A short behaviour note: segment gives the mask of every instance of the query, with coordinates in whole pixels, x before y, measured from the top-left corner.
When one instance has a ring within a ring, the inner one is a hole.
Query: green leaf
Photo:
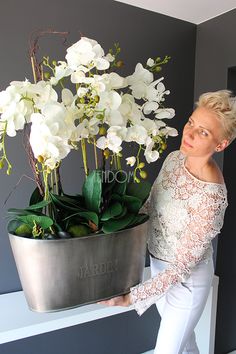
[[[116,182],[112,190],[112,193],[116,193],[120,195],[124,195],[126,191],[127,181],[127,174],[123,171],[116,171],[115,174],[115,180]]]
[[[139,198],[142,202],[143,205],[144,201],[148,198],[152,186],[150,182],[146,181],[143,181],[139,183],[131,182],[127,183],[126,194],[132,196]]]
[[[122,202],[123,200],[122,196],[121,196],[118,194],[115,193],[111,195],[111,200],[113,200],[117,201]]]
[[[138,212],[142,205],[142,201],[138,198],[133,196],[125,195],[122,198],[125,203],[126,204],[129,211],[134,213],[138,213]]]
[[[30,198],[29,205],[37,204],[39,202],[43,200],[43,196],[40,193],[38,187],[36,187],[32,194]]]
[[[8,232],[12,234],[14,234],[16,229],[23,223],[19,220],[13,219],[15,220],[12,220],[8,223],[7,228]]]
[[[80,216],[85,219],[89,221],[90,219],[94,224],[98,225],[99,221],[98,216],[95,212],[85,211],[80,211],[82,212],[78,212],[70,215],[63,219],[63,221],[65,221],[75,217],[76,216]]]
[[[25,209],[10,208],[7,212],[8,216],[12,216],[12,217],[20,215],[27,215],[31,214],[31,212]]]
[[[124,217],[127,212],[128,209],[127,208],[124,204],[123,207],[122,213],[115,217],[115,219],[121,218]]]
[[[26,208],[24,209],[28,211],[32,210],[41,209],[42,209],[51,203],[51,201],[41,200],[43,201],[38,202],[37,204],[33,204]]]
[[[7,217],[12,219],[13,217],[14,219],[17,218],[19,216],[24,216],[32,214],[32,211],[31,210],[23,209],[12,208],[8,209],[7,213]],[[38,215],[43,215],[42,213],[36,210],[33,212]]]
[[[33,228],[35,223],[45,230],[46,229],[53,225],[53,221],[50,217],[46,216],[40,216],[32,214],[30,215],[22,216],[18,216],[17,219],[23,222]]]
[[[53,203],[58,207],[62,209],[70,210],[75,212],[79,210],[83,211],[85,209],[81,207],[80,207],[78,203],[74,199],[63,195],[63,196],[58,195],[51,193],[50,192],[50,196]]]
[[[101,221],[105,221],[117,216],[121,214],[123,210],[123,209],[122,205],[118,202],[114,202],[116,203],[110,205],[103,213],[101,217]]]
[[[101,170],[93,170],[87,177],[83,185],[82,189],[82,193],[85,199],[85,204],[87,209],[93,211],[97,213],[99,213],[100,209],[102,193],[102,178]]]
[[[135,216],[134,214],[128,214],[124,217],[116,220],[112,219],[107,221],[103,223],[102,231],[105,233],[111,233],[125,228],[134,220]]]

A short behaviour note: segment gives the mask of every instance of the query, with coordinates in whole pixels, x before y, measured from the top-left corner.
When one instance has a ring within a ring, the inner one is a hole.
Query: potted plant
[[[7,155],[5,144],[6,136],[14,137],[20,129],[24,131],[25,144],[36,186],[29,200],[29,205],[22,209],[8,209],[8,229],[11,245],[24,292],[30,308],[36,311],[54,311],[96,301],[126,292],[132,286],[141,281],[145,261],[148,214],[140,213],[140,209],[148,197],[151,186],[146,180],[145,163],[155,162],[166,147],[167,136],[177,136],[177,131],[162,120],[174,117],[174,109],[164,107],[165,96],[169,94],[163,83],[163,77],[154,81],[154,73],[158,73],[170,58],[147,59],[146,67],[138,63],[133,74],[125,78],[118,75],[116,71],[123,63],[119,58],[120,48],[118,44],[105,55],[104,51],[97,41],[84,37],[67,49],[65,59],[61,61],[50,61],[49,57],[43,57],[42,61],[37,60],[36,51],[39,36],[32,44],[30,54],[34,80],[33,84],[29,80],[11,82],[9,87],[0,92],[1,134],[1,146],[0,168],[6,169],[7,174],[11,173],[12,167]],[[63,188],[60,177],[60,169],[63,161],[72,149],[83,155],[84,183],[80,194],[68,195]],[[129,142],[137,146],[136,156],[127,156],[125,159],[130,171],[122,170],[123,146]],[[87,145],[93,146],[95,169],[90,168],[91,157],[87,151]]]

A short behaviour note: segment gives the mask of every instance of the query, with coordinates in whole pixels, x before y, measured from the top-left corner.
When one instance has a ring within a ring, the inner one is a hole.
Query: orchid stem
[[[81,143],[82,153],[84,168],[85,173],[86,177],[88,176],[88,172],[87,159],[86,144],[86,142],[84,138],[82,138]]]
[[[96,169],[98,169],[98,160],[97,151],[96,142],[96,138],[94,137],[93,143],[94,147],[94,151],[95,165]]]

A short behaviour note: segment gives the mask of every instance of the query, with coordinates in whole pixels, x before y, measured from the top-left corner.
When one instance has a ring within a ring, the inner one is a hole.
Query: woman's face
[[[221,123],[214,112],[206,108],[202,107],[197,107],[194,111],[185,125],[183,131],[180,150],[185,154],[189,156],[204,157],[210,156],[216,151],[221,151],[228,145],[228,141],[224,137],[224,133],[223,128]]]

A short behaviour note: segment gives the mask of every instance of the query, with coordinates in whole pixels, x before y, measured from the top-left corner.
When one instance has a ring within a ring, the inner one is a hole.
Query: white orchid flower
[[[154,64],[155,63],[153,59],[151,58],[148,59],[146,64],[150,67],[152,67]]]
[[[159,131],[159,128],[158,130],[157,126],[153,120],[148,118],[145,118],[145,119],[141,121],[141,125],[145,128],[149,136],[150,135],[157,135]]]
[[[104,58],[104,52],[102,48],[97,41],[84,37],[83,36],[80,40],[67,49],[66,59],[69,67],[74,70],[75,70],[81,65],[87,66],[91,67],[96,66],[98,70],[103,70],[108,69],[110,65],[109,61]]]
[[[104,78],[102,74],[102,76],[98,75],[94,75],[93,79],[94,79],[92,83],[91,82],[91,87],[94,92],[95,95],[99,95],[100,97],[100,93],[106,91],[106,84],[104,82]]]
[[[160,156],[158,151],[156,150],[152,150],[154,146],[155,143],[154,142],[149,136],[146,140],[146,148],[144,154],[145,157],[147,162],[150,163],[156,161],[159,157]]]
[[[82,83],[89,84],[90,84],[94,82],[94,78],[92,77],[86,77],[85,73],[83,71],[79,70],[78,70],[74,72],[73,72],[71,76],[71,82],[75,84],[77,83],[84,84]]]
[[[103,58],[110,62],[113,62],[115,59],[115,57],[111,54],[109,53]]]
[[[102,112],[105,108],[105,117],[104,121],[109,125],[125,125],[125,121],[123,116],[122,115],[118,110],[119,107],[122,101],[122,100],[121,96],[115,91],[114,90],[107,92],[108,91],[101,92],[99,101],[96,107],[96,110],[101,110]]]
[[[109,110],[111,111],[106,110],[105,113],[105,117],[104,122],[108,124],[110,126],[126,126],[127,123],[127,119],[123,116],[119,110]]]
[[[126,78],[127,80],[128,85],[133,85],[137,83],[138,82],[142,82],[148,85],[149,84],[153,81],[153,74],[148,70],[143,67],[141,63],[138,63],[135,68],[135,72],[131,75]]]
[[[135,125],[127,128],[127,133],[125,141],[127,142],[131,142],[133,141],[139,144],[145,144],[145,142],[148,136],[147,130],[141,125]]]
[[[46,115],[38,113],[33,113],[31,119],[32,123],[30,137],[30,143],[35,157],[38,158],[39,156],[43,157],[45,165],[46,165],[52,169],[54,169],[57,163],[67,156],[71,149],[70,145],[68,144],[68,140],[67,135],[65,129],[65,125],[63,121],[63,109],[59,110],[59,106],[52,105],[52,107],[48,106],[45,110]],[[58,119],[53,119],[55,113]]]
[[[59,80],[60,80],[65,77],[67,77],[71,75],[73,71],[68,65],[65,61],[58,61],[58,65],[55,66],[55,71],[54,76],[50,78],[50,81],[52,85],[57,85]]]
[[[178,136],[178,131],[174,128],[166,126],[167,127],[165,127],[159,131],[167,137],[169,136],[174,137]]]
[[[61,92],[61,97],[62,101],[65,106],[71,106],[75,99],[73,94],[69,89],[65,88],[63,88]]]
[[[122,97],[122,100],[119,110],[124,118],[125,118],[127,122],[129,120],[133,125],[137,124],[141,124],[141,120],[142,116],[141,107],[136,103],[134,98],[132,95],[128,94],[124,94]]]
[[[158,129],[166,126],[166,123],[161,120],[155,120],[155,125],[156,125]]]
[[[78,97],[82,97],[88,93],[89,89],[84,87],[79,87],[77,91],[77,93]]]
[[[136,162],[136,158],[133,156],[126,158],[127,164],[128,166],[129,164],[132,168],[134,166]]]
[[[114,134],[119,137],[123,140],[125,140],[126,139],[127,129],[125,126],[116,126],[114,125],[110,127],[107,131],[107,132],[109,135]]]
[[[58,98],[57,92],[52,87],[49,82],[41,81],[40,80],[37,84],[33,85],[31,92],[27,91],[27,96],[31,97],[34,101],[35,107],[41,110],[44,106],[44,105],[49,103],[50,102],[57,102]]]
[[[15,136],[17,131],[23,129],[26,122],[26,118],[25,117],[27,113],[27,109],[26,106],[23,101],[17,102],[13,101],[7,108],[1,116],[1,120],[3,121],[7,121],[7,127],[6,131],[7,135],[12,137]]]
[[[20,101],[22,96],[21,95],[16,89],[14,86],[8,86],[6,90],[0,92],[0,113],[2,113],[7,110],[8,106],[13,102],[18,102]]]
[[[123,88],[127,86],[127,82],[125,78],[121,77],[121,76],[114,72],[112,72],[108,74],[104,74],[101,76],[100,77],[103,81],[106,87],[106,90],[109,91],[114,89],[118,89]]]
[[[146,97],[148,85],[141,81],[139,81],[130,86],[131,92],[132,90],[132,95],[138,100]]]
[[[87,138],[92,135],[97,135],[99,131],[99,128],[100,120],[94,117],[89,120],[85,118],[76,128],[73,133],[73,141],[78,141],[82,139],[83,138]]]
[[[119,153],[122,149],[121,145],[122,141],[122,139],[115,134],[111,133],[112,134],[108,134],[107,137],[102,136],[97,140],[96,145],[99,148],[103,150],[107,148],[115,153]]]
[[[106,70],[110,67],[110,63],[105,57],[103,58],[95,58],[93,61],[95,67],[99,70]]]
[[[175,115],[175,110],[171,108],[160,108],[155,111],[155,117],[158,119],[170,119],[174,117]]]
[[[122,100],[121,96],[115,91],[114,90],[107,92],[108,91],[102,92],[101,93],[99,103],[98,103],[97,107],[98,111],[100,108],[101,110],[105,109],[109,111],[110,110],[117,110],[119,107],[122,101]]]
[[[152,101],[153,102],[146,102],[143,106],[143,110],[144,114],[148,115],[149,114],[152,112],[157,110],[159,106],[160,105],[156,102]]]

